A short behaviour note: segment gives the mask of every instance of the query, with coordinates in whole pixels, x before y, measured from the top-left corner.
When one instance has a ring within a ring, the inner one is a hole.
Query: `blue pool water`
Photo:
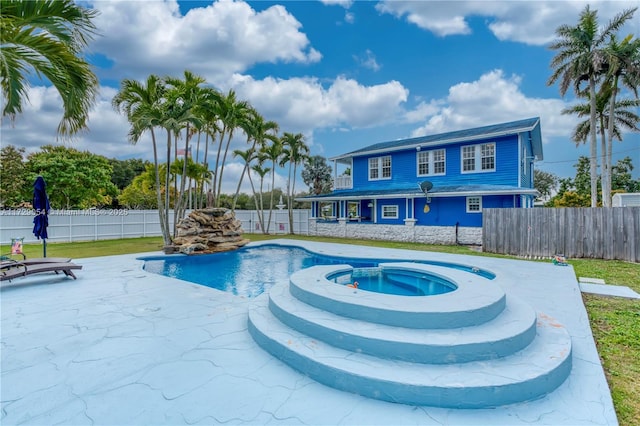
[[[457,287],[454,283],[440,277],[420,271],[415,271],[399,269],[383,270],[379,268],[358,268],[348,272],[339,272],[334,275],[329,276],[326,278],[340,285],[344,285],[362,290],[380,293],[407,296],[430,296],[448,293],[455,290]]]
[[[214,288],[249,298],[258,296],[281,280],[288,282],[291,273],[316,265],[347,264],[355,268],[367,268],[376,267],[380,263],[404,261],[397,259],[350,259],[316,254],[298,247],[271,244],[254,247],[247,247],[234,251],[204,255],[190,256],[166,256],[144,257],[144,267],[146,271],[184,280]],[[442,262],[419,261],[419,262],[469,271],[490,279],[496,276],[487,271],[468,266]],[[407,258],[405,261],[416,261]]]

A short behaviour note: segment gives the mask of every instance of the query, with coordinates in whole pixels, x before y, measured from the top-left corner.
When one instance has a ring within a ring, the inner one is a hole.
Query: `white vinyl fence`
[[[157,210],[103,210],[92,209],[82,210],[60,210],[52,209],[49,215],[48,242],[95,241],[99,240],[144,237],[149,236],[160,236],[161,232]],[[33,225],[34,211],[30,209],[17,209],[15,210],[0,210],[0,245],[10,244],[12,238],[24,238],[25,243],[38,242],[33,233]],[[288,210],[273,210],[268,230],[269,234],[289,234]],[[256,211],[236,210],[236,218],[241,221],[244,232],[251,233],[262,233]],[[309,210],[294,210],[294,233],[307,235],[309,231]],[[268,210],[265,214],[265,221],[269,218]],[[169,217],[173,222],[173,212],[171,211]]]

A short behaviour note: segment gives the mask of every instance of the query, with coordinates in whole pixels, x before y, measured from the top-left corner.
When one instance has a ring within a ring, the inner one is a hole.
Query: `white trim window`
[[[490,143],[465,146],[461,146],[461,173],[484,172],[492,172],[496,170],[496,156],[495,143]]]
[[[466,197],[466,212],[469,213],[481,213],[482,211],[482,197],[476,196],[468,196],[470,197]]]
[[[398,210],[399,211],[398,205],[384,205],[381,207],[382,217],[384,219],[397,219],[399,216]]]
[[[417,152],[417,176],[444,175],[446,172],[446,153],[445,149],[436,149],[438,150],[423,151]]]
[[[375,157],[369,158],[368,164],[369,166],[369,180],[378,180],[391,179],[391,156],[384,156],[382,157]]]

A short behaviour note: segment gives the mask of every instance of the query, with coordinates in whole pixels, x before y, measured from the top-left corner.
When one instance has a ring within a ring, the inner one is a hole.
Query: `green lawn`
[[[612,394],[619,424],[624,425],[636,424],[640,416],[640,301],[584,294],[583,298],[590,320],[591,326]],[[158,237],[70,243],[48,243],[46,254],[50,257],[70,257],[75,259],[90,257],[158,251],[162,249],[162,239]],[[611,284],[626,285],[640,293],[640,264],[620,261],[610,261],[595,259],[568,259],[578,277],[600,278]],[[432,251],[471,255],[505,257],[479,252],[467,246],[448,246],[366,240],[297,236],[284,236],[293,239],[427,251]],[[42,257],[42,244],[28,244],[23,248],[28,257]],[[279,238],[283,236],[273,235],[245,234],[252,242]],[[6,254],[11,247],[2,245],[0,253]]]

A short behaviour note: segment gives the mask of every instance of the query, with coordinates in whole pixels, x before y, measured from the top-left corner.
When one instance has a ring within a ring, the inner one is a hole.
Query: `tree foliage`
[[[63,104],[63,117],[58,127],[58,133],[65,136],[74,134],[87,128],[88,113],[95,102],[99,87],[99,82],[82,52],[96,32],[96,28],[92,21],[97,15],[97,11],[83,7],[70,0],[1,0],[0,6],[0,84],[2,88],[3,102],[2,116],[13,118],[22,112],[24,100],[28,100],[28,81],[33,71],[39,77],[43,77],[50,81],[60,94]]]
[[[27,186],[23,156],[25,152],[25,148],[17,148],[12,145],[6,145],[0,151],[0,208],[11,207],[15,207],[25,200],[25,193]]]
[[[109,159],[113,171],[111,181],[120,190],[122,190],[131,184],[134,178],[147,170],[148,166],[152,164],[142,159],[129,159],[125,160]]]
[[[574,166],[576,169],[576,174],[574,178],[561,178],[558,193],[545,205],[555,207],[589,207],[591,204],[589,166],[589,159],[582,155]],[[631,173],[634,167],[630,156],[618,161],[612,168],[612,192],[633,192],[640,191],[640,179],[634,180]],[[601,195],[600,186],[600,180],[598,180],[598,194]],[[595,205],[600,205],[602,200],[598,199]]]
[[[616,41],[616,33],[625,23],[632,18],[637,8],[624,10],[602,27],[598,22],[597,10],[591,10],[588,4],[580,15],[578,22],[575,26],[562,25],[556,29],[557,39],[549,47],[557,52],[551,62],[552,74],[547,81],[548,86],[560,81],[560,92],[563,96],[571,86],[578,96],[585,97],[589,100],[589,125],[585,128],[582,122],[583,132],[576,130],[575,134],[583,133],[585,142],[588,136],[590,149],[589,164],[590,192],[591,206],[597,206],[598,192],[597,153],[598,93],[603,100],[608,98],[609,106],[603,105],[600,108],[603,112],[608,109],[610,118],[605,122],[600,122],[603,158],[602,165],[605,194],[604,206],[610,205],[610,176],[611,146],[614,135],[614,113],[618,89],[619,77],[624,75],[623,83],[632,89],[637,99],[637,89],[640,77],[638,53],[640,44],[618,45]],[[609,141],[605,140],[605,124],[608,129]],[[608,91],[608,96],[603,95],[602,91]],[[582,87],[586,82],[587,88]]]
[[[559,179],[558,176],[552,173],[536,169],[534,171],[534,185],[535,189],[539,192],[539,199],[544,200],[549,199],[553,195],[557,188]]]
[[[25,166],[27,171],[26,175],[29,182],[33,182],[38,175],[43,176],[47,185],[47,190],[52,208],[62,208],[69,209],[76,208],[83,209],[93,207],[110,206],[113,197],[117,196],[117,187],[111,182],[112,168],[107,158],[87,152],[83,152],[63,146],[46,145],[41,147],[41,151],[29,155]]]
[[[305,164],[305,168],[302,172],[302,177],[304,182],[310,189],[311,194],[318,195],[331,192],[333,184],[332,169],[327,163],[324,157],[317,155],[309,158]]]

